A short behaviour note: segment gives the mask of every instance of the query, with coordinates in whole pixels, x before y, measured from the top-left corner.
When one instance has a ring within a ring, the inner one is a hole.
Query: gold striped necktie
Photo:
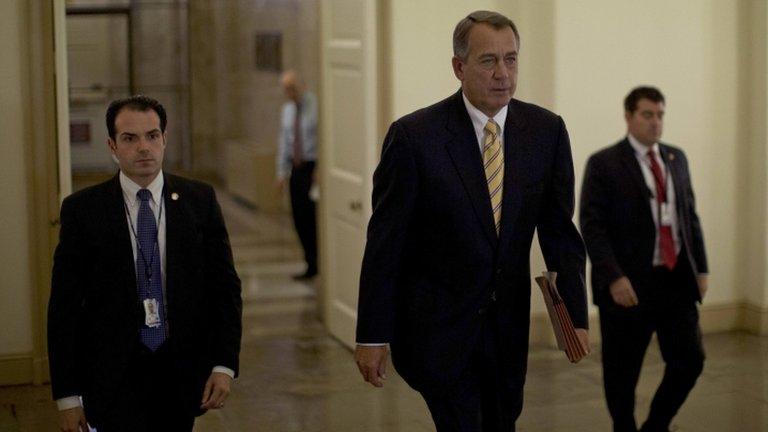
[[[503,192],[504,166],[504,155],[500,137],[500,127],[490,118],[484,128],[485,134],[483,150],[483,156],[484,168],[488,186],[497,236],[500,229],[502,200]]]

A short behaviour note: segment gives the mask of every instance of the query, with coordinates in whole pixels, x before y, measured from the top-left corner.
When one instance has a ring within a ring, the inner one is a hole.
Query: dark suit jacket
[[[580,224],[592,265],[593,302],[599,305],[611,300],[608,290],[610,283],[623,276],[627,276],[634,283],[640,281],[652,270],[656,236],[656,230],[649,201],[653,194],[646,184],[634,151],[627,138],[592,155],[587,164],[582,187],[580,209]],[[685,289],[689,291],[691,298],[700,300],[696,275],[708,272],[703,237],[699,220],[695,210],[695,201],[690,179],[687,160],[682,150],[665,144],[659,144],[660,154],[673,180],[681,244],[681,264],[685,266],[686,278]]]
[[[389,342],[397,371],[417,390],[432,392],[445,390],[465,367],[478,338],[485,313],[495,291],[497,314],[496,321],[505,368],[503,375],[521,389],[527,360],[531,287],[529,257],[533,233],[536,228],[548,269],[559,272],[559,287],[577,326],[587,328],[587,318],[584,282],[585,253],[583,243],[571,220],[574,208],[574,177],[569,139],[562,119],[539,107],[515,100],[510,101],[504,133],[505,173],[500,236],[496,234],[479,145],[460,92],[438,103],[394,121],[385,139],[380,163],[374,175],[373,209],[362,268],[356,340],[360,343]]]
[[[144,316],[137,294],[134,258],[119,177],[115,176],[109,181],[80,191],[66,198],[62,204],[60,240],[55,252],[52,285],[48,316],[48,344],[53,397],[57,399],[81,394],[90,420],[97,420],[126,383],[126,372],[142,350],[139,333]],[[170,336],[161,348],[178,359],[177,368],[169,373],[167,385],[178,386],[180,396],[191,412],[198,413],[203,387],[214,365],[226,366],[237,372],[241,332],[241,312],[240,281],[235,271],[227,232],[213,189],[208,185],[165,173],[164,189],[166,228],[166,301]],[[179,194],[177,200],[170,199],[173,193]]]

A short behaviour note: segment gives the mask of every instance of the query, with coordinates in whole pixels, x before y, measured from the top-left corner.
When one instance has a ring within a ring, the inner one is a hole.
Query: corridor
[[[196,421],[195,432],[252,431],[265,432],[418,432],[434,430],[424,402],[393,372],[384,389],[376,390],[362,382],[348,350],[326,334],[317,314],[318,302],[315,285],[293,282],[290,276],[303,270],[298,246],[289,218],[284,215],[267,215],[246,209],[221,191],[219,196],[230,232],[238,271],[243,282],[244,320],[241,373],[224,410],[208,413]],[[674,423],[680,432],[750,432],[768,431],[768,339],[740,333],[707,335],[705,339],[708,358],[702,377]],[[593,345],[593,354],[581,364],[571,367],[560,352],[544,347],[531,347],[525,406],[517,431],[610,431],[609,419],[604,404],[598,350]],[[58,422],[48,386],[0,387],[0,432],[55,431]],[[663,364],[653,344],[648,355],[638,391],[638,417],[642,418],[649,406],[651,395],[661,377]]]

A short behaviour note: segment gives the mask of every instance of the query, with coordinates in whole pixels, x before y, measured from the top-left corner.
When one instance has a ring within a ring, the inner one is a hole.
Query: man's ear
[[[464,73],[463,69],[465,65],[463,61],[461,59],[456,56],[455,56],[453,57],[452,58],[452,65],[455,76],[461,81],[463,81],[463,77]]]
[[[107,144],[111,152],[114,154],[116,150],[116,144],[114,140],[110,137],[108,138],[107,139]]]

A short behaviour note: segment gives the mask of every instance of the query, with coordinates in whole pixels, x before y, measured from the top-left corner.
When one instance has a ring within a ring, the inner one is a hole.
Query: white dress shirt
[[[164,179],[163,173],[161,171],[147,187],[151,194],[149,204],[157,222],[158,236],[158,246],[161,259],[162,285],[164,300],[166,296],[166,209],[160,210],[163,197]],[[140,204],[137,194],[142,187],[129,178],[122,171],[118,174],[127,213],[126,215],[128,223],[134,262],[135,264],[137,257],[137,248],[134,230],[137,226],[137,221]],[[80,395],[74,395],[56,400],[59,411],[81,406]],[[235,374],[233,370],[223,366],[215,366],[212,371],[223,373],[233,378]],[[167,300],[163,303],[167,309]],[[162,207],[165,207],[163,202]]]
[[[154,215],[157,225],[158,233],[157,237],[158,245],[161,261],[162,283],[163,295],[165,299],[166,279],[166,255],[165,251],[166,243],[166,228],[165,209],[159,214],[164,184],[164,177],[161,172],[147,187],[151,194],[149,205]],[[130,179],[121,171],[119,174],[119,178],[127,211],[127,215],[134,261],[136,264],[137,254],[137,239],[134,234],[134,230],[138,230],[138,213],[140,206],[140,201],[137,196],[138,191],[143,188]]]
[[[658,143],[654,143],[650,148],[642,144],[630,134],[628,134],[628,139],[635,152],[635,155],[641,168],[645,182],[651,192],[649,203],[656,230],[656,239],[654,248],[653,261],[653,266],[660,266],[664,264],[659,245],[659,214],[660,210],[656,198],[656,185],[650,162],[647,154],[649,150],[653,150],[654,157],[662,170],[662,174],[665,179],[666,191],[666,200],[670,209],[671,229],[675,247],[675,253],[679,254],[681,247],[679,236],[679,227],[676,203],[676,197],[673,180],[668,167],[660,157]]]
[[[485,136],[485,126],[490,118],[476,107],[470,103],[465,94],[462,91],[462,97],[467,110],[473,125],[477,139],[479,148],[482,156]],[[491,119],[499,126],[500,134],[499,139],[503,149],[504,143],[504,130],[508,108],[507,104]]]
[[[278,144],[276,171],[278,179],[286,178],[291,172],[293,161],[293,151],[296,115],[297,115],[297,104],[293,101],[288,101],[282,106],[280,122],[280,132]],[[300,114],[301,156],[303,161],[316,161],[318,149],[317,142],[318,116],[317,99],[313,93],[307,91],[303,93],[302,97]]]

